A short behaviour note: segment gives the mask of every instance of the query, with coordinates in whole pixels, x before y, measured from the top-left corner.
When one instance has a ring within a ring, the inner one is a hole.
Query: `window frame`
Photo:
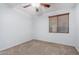
[[[69,33],[69,13],[63,13],[65,14],[60,14],[52,16],[47,17],[49,18],[49,22],[50,20],[50,18],[53,17],[57,17],[57,31],[58,31],[58,17],[64,15],[68,15],[68,24],[67,22],[68,26],[68,32],[53,32],[53,31],[50,32],[50,21],[49,23],[49,33],[65,33]]]

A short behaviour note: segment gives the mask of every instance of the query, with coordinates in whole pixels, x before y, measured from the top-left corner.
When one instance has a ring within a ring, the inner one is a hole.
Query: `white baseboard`
[[[79,53],[79,48],[76,47],[76,48]]]
[[[8,49],[17,45],[27,42],[31,41],[33,39],[31,39],[21,42],[19,42],[13,45],[7,46],[3,48],[0,48],[0,51]]]
[[[75,45],[66,43],[62,42],[59,42],[53,41],[46,39],[47,40],[41,39],[37,39],[39,38],[35,39],[35,40],[39,40],[48,42],[60,44],[70,46],[75,47],[73,46]]]

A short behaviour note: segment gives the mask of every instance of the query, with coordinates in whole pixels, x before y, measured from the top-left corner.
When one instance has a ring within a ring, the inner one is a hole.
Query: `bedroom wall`
[[[32,29],[31,25],[32,25],[31,17],[30,16],[26,14],[25,16],[25,14],[21,14],[20,12],[15,11],[4,4],[0,4],[0,50],[2,50],[16,45],[30,40],[32,39],[32,33],[31,35]]]
[[[33,20],[35,21],[34,24],[34,30],[33,39],[36,39],[46,41],[57,43],[69,45],[74,46],[75,45],[74,42],[75,37],[75,33],[74,29],[75,31],[75,26],[74,13],[74,11],[75,13],[74,8],[70,9],[68,9],[55,11],[48,13],[45,14],[41,16],[39,16]],[[48,16],[54,16],[52,15],[62,14],[63,13],[70,13],[69,18],[69,33],[49,33],[49,21]]]
[[[76,32],[75,36],[75,40],[74,43],[75,41],[75,46],[78,51],[79,51],[79,5],[78,3],[75,9],[75,18],[76,24],[76,28],[75,32]]]

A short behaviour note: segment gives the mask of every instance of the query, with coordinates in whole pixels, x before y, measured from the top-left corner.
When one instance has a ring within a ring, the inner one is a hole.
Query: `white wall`
[[[74,16],[74,7],[73,9],[69,10],[71,9],[65,10],[55,11],[45,14],[42,16],[40,16],[35,19],[33,20],[35,20],[34,25],[35,23],[34,27],[35,25],[34,30],[35,30],[33,35],[33,39],[43,40],[46,41],[58,43],[69,45],[74,46],[75,33],[74,29],[75,31],[75,25],[74,21],[75,23]],[[49,21],[48,16],[51,16],[64,13],[68,13],[69,12],[70,13],[69,18],[69,33],[68,34],[64,33],[49,33]]]
[[[32,39],[32,33],[31,35],[32,30],[32,26],[31,28],[32,24],[31,19],[29,15],[25,14],[27,15],[23,14],[20,13],[15,11],[7,6],[3,4],[0,4],[0,50],[4,50],[3,49],[11,47],[24,42],[28,41]]]
[[[75,17],[76,25],[76,29],[75,33],[76,31],[75,38],[76,36],[74,43],[75,41],[74,45],[75,43],[75,46],[79,52],[79,5],[78,3],[75,9]]]

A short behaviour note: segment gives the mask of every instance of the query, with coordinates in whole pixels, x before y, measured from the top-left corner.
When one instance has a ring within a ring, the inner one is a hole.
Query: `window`
[[[69,33],[69,13],[65,13],[67,14],[62,14],[53,16],[49,16],[49,32],[52,33]]]

